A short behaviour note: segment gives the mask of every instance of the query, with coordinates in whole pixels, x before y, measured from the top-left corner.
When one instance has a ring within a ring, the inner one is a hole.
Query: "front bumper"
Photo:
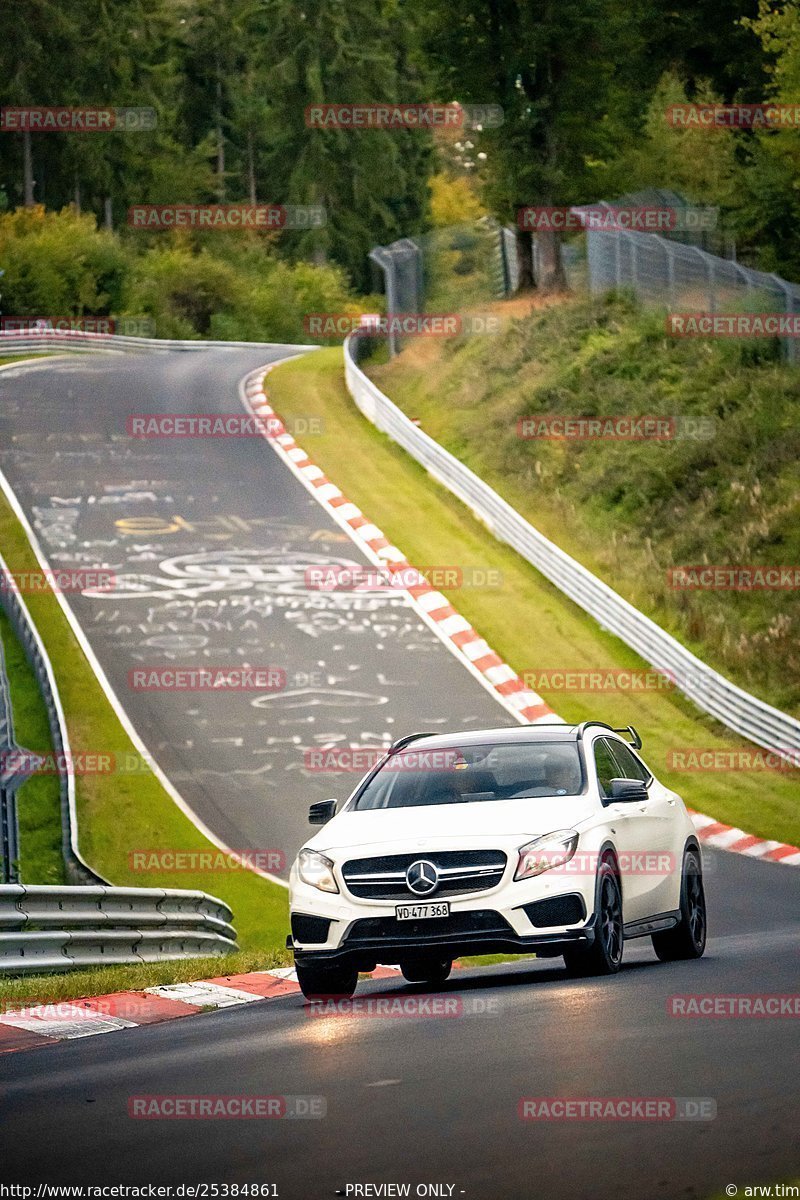
[[[293,949],[295,962],[301,964],[348,966],[364,971],[371,970],[380,963],[395,963],[405,957],[427,956],[452,959],[472,954],[510,953],[515,954],[535,953],[542,957],[558,956],[570,947],[591,945],[595,938],[594,913],[583,926],[552,932],[543,932],[530,936],[518,936],[498,913],[482,909],[478,915],[487,917],[486,928],[477,928],[445,933],[410,931],[409,936],[371,935],[369,930],[358,929],[359,925],[369,925],[368,921],[356,922],[350,933],[336,949],[297,947],[290,936],[286,945]]]
[[[451,899],[449,917],[398,922],[395,916],[395,903],[366,901],[351,896],[344,888],[339,894],[324,893],[303,883],[294,875],[291,894],[292,936],[286,941],[298,964],[346,965],[369,971],[379,964],[393,964],[410,957],[454,958],[472,954],[504,953],[555,956],[572,946],[589,945],[594,941],[594,876],[548,872],[525,881],[512,881],[510,868],[501,884],[490,889]]]

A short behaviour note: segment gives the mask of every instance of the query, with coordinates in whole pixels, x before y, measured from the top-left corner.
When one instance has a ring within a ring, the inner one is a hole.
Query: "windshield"
[[[583,789],[583,771],[577,744],[561,742],[530,742],[433,749],[410,747],[392,756],[364,787],[352,806],[353,810],[381,809],[544,797],[578,795]]]

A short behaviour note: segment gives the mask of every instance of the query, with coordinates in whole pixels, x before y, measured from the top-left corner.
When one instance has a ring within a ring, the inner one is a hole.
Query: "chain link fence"
[[[386,298],[386,313],[389,323],[387,338],[389,353],[393,357],[401,347],[399,335],[392,329],[391,318],[402,315],[463,313],[464,309],[495,301],[513,293],[519,286],[519,263],[515,231],[487,217],[471,222],[437,228],[414,239],[403,238],[387,246],[374,247],[369,257],[376,270],[376,284],[384,291]]]
[[[735,260],[710,253],[696,244],[661,234],[589,227],[585,234],[589,289],[593,295],[624,288],[632,290],[641,302],[667,307],[670,312],[701,312],[713,314],[800,314],[800,287],[773,273],[766,273],[745,266]],[[800,362],[800,351],[797,338],[781,337],[785,358],[792,363]],[[601,202],[592,208],[605,208],[610,212],[619,205]]]
[[[609,202],[603,201],[569,210],[585,223],[585,230],[563,240],[561,250],[567,284],[574,291],[599,295],[612,290],[630,289],[642,303],[666,308],[670,313],[738,314],[772,314],[792,316],[800,312],[800,287],[773,273],[760,271],[737,262],[734,240],[703,219],[717,210],[692,206],[683,195],[665,189],[651,189]],[[387,318],[401,314],[456,313],[512,295],[518,289],[521,275],[520,246],[515,230],[485,216],[476,221],[435,229],[414,239],[406,238],[373,250],[370,257],[376,269],[376,284],[385,291]],[[610,226],[601,228],[585,218],[587,210],[612,213],[625,207],[658,209],[675,214],[675,227],[656,233]],[[787,335],[780,337],[784,357],[791,363],[800,362],[798,338]],[[533,234],[531,264],[534,280],[540,277],[538,238]],[[400,338],[390,327],[387,341],[391,357],[400,350]]]

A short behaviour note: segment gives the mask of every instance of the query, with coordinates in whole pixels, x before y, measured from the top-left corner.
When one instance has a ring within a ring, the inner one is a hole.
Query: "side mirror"
[[[619,802],[639,802],[648,800],[648,793],[645,784],[638,780],[616,778],[611,780],[611,790],[610,799]]]
[[[311,804],[309,810],[309,824],[322,825],[326,823],[335,815],[337,803],[337,799],[331,799]]]

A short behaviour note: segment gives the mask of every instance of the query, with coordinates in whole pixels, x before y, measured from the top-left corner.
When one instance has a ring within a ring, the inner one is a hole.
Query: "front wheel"
[[[405,979],[410,982],[424,984],[430,986],[437,986],[444,983],[449,976],[452,968],[452,959],[408,959],[400,962],[401,971]]]
[[[605,859],[600,865],[598,879],[598,901],[596,913],[595,939],[591,946],[570,948],[563,953],[568,973],[575,977],[609,975],[618,972],[622,961],[623,937],[622,899],[618,876],[611,862]]]
[[[659,960],[666,962],[700,958],[704,952],[706,941],[706,910],[700,854],[695,850],[688,850],[684,857],[681,886],[680,921],[676,927],[652,935],[652,944]]]
[[[349,999],[355,994],[358,980],[358,970],[347,967],[322,967],[297,963],[296,968],[298,983],[305,998],[309,1000],[330,999]]]

